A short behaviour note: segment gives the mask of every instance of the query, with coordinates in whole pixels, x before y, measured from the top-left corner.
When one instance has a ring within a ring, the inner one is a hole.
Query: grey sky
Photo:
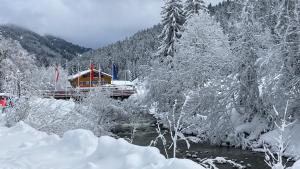
[[[155,24],[159,23],[160,19],[160,10],[164,0],[0,0],[0,24],[9,23],[18,25],[32,30],[40,34],[49,34],[61,37],[76,44],[79,44],[88,47],[96,48],[119,40],[131,35],[139,30],[153,26]],[[208,0],[215,3],[223,0]]]

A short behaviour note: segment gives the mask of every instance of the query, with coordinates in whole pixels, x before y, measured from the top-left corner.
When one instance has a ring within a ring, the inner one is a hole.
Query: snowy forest
[[[221,169],[225,168],[288,169],[300,169],[300,0],[227,0],[216,5],[208,4],[203,0],[165,0],[161,13],[161,22],[148,29],[142,30],[130,37],[97,49],[91,49],[78,46],[52,36],[41,37],[33,32],[26,32],[25,41],[21,32],[13,25],[0,26],[0,94],[9,94],[13,104],[2,109],[0,120],[0,149],[4,149],[3,154],[16,159],[20,158],[20,163],[13,164],[0,152],[0,168],[14,169],[21,168],[39,168],[38,161],[48,159],[48,163],[40,163],[41,168],[59,168],[156,169]],[[79,99],[58,100],[54,98],[44,98],[44,91],[67,91],[71,89],[70,76],[89,68],[91,63],[104,72],[110,73],[112,65],[118,65],[118,79],[132,82],[137,92],[126,99],[117,99],[110,97],[100,89],[96,89]],[[6,148],[3,144],[19,137],[26,141],[15,145],[23,150],[13,155],[14,148]],[[70,153],[61,150],[57,151],[51,150],[52,155],[46,156],[48,150],[59,146]],[[228,152],[237,153],[236,157],[220,153],[225,147]],[[210,154],[203,146],[213,147],[217,154]],[[195,162],[187,161],[164,161],[177,158],[190,159]],[[146,140],[145,130],[153,132],[151,139]],[[70,154],[85,162],[73,163]],[[155,145],[165,157],[158,156],[157,149],[149,149]],[[41,154],[28,155],[22,164],[21,158],[32,152]],[[148,148],[131,147],[133,143]],[[119,156],[123,156],[119,165],[113,164],[118,162]],[[242,152],[248,152],[250,157],[244,157]],[[24,167],[27,160],[31,161],[28,167]],[[55,155],[63,159],[52,160]],[[39,138],[34,140],[30,134]],[[10,137],[9,132],[16,133]],[[199,151],[194,147],[202,147]]]

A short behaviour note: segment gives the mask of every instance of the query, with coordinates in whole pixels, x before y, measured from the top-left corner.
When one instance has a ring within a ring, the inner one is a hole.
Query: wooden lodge
[[[74,75],[69,76],[68,79],[72,87],[65,90],[55,90],[43,91],[43,98],[68,99],[73,98],[79,101],[82,97],[86,97],[89,92],[93,92],[94,90],[99,89],[110,97],[118,99],[125,99],[129,97],[136,92],[135,86],[132,82],[126,81],[113,80],[112,76],[106,73],[93,69],[93,73],[90,69],[83,71],[78,73]],[[91,75],[93,76],[91,79]]]
[[[73,88],[78,88],[78,87],[82,88],[95,87],[112,83],[112,76],[108,74],[103,72],[99,73],[99,71],[95,69],[94,69],[92,73],[90,69],[83,71],[69,77],[68,79],[70,83]],[[93,76],[93,78],[91,78],[91,73]],[[101,77],[101,78],[98,77],[102,76]]]

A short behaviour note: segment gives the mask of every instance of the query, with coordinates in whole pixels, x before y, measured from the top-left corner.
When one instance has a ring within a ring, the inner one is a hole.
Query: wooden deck
[[[105,94],[112,98],[119,99],[125,99],[136,93],[136,89],[134,87],[122,86],[100,86],[102,87],[83,88],[72,89],[51,91],[51,90],[44,91],[40,92],[42,93],[42,97],[46,98],[65,99],[65,100],[70,99],[72,98],[76,100],[80,100],[82,98],[87,97],[88,93],[97,90],[99,90]]]

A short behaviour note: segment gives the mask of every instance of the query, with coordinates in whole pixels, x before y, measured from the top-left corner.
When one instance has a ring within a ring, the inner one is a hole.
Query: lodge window
[[[82,78],[89,78],[90,76],[90,74],[88,73],[83,75],[82,74]],[[95,72],[94,75],[94,77],[98,78],[99,77],[98,73]],[[102,74],[101,77],[103,76],[104,77]]]
[[[90,83],[89,81],[83,81],[85,82],[80,82],[80,85],[90,85]],[[97,81],[92,81],[91,85],[92,84],[93,85],[98,85],[99,82]]]
[[[80,85],[89,85],[89,82],[87,81],[83,81],[85,82],[80,82]]]

